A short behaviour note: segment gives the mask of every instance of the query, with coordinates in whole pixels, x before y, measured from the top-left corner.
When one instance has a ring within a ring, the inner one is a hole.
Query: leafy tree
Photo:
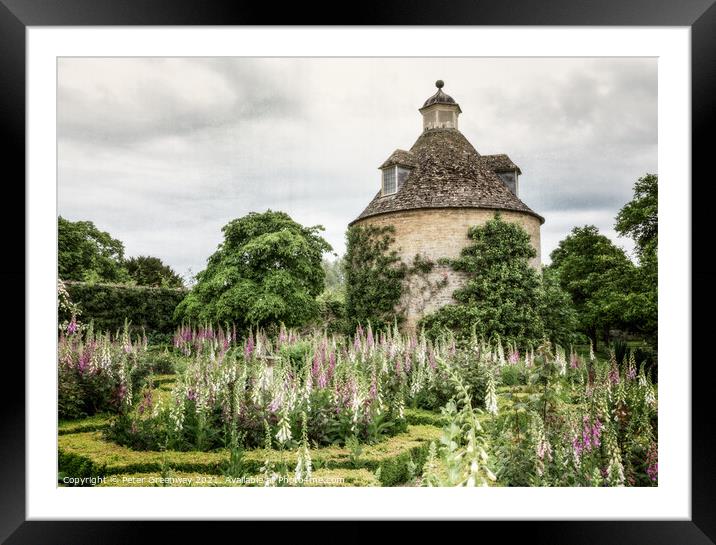
[[[105,282],[116,283],[129,281],[129,276],[124,265],[124,246],[122,242],[111,237],[109,233],[100,230],[90,221],[79,221],[73,222],[60,217],[58,219],[58,267],[59,277],[64,280]]]
[[[343,260],[344,259],[340,257],[332,261],[324,258],[322,263],[325,273],[325,287],[326,291],[334,293],[343,293],[345,286],[345,270]]]
[[[529,264],[529,260],[537,255],[526,231],[516,224],[504,221],[497,215],[483,225],[471,227],[467,234],[472,243],[463,249],[459,258],[450,263],[454,270],[467,273],[468,277],[466,284],[452,294],[457,303],[444,306],[421,320],[421,325],[433,335],[445,328],[453,330],[459,337],[467,338],[474,328],[477,335],[486,338],[498,334],[501,338],[523,345],[540,340],[543,334],[543,325],[539,314],[541,299],[541,287],[539,275]]]
[[[615,229],[620,235],[631,237],[635,242],[639,259],[643,258],[645,254],[656,253],[658,242],[658,176],[651,174],[647,174],[636,182],[634,186],[634,198],[617,213]]]
[[[363,226],[354,226],[349,228],[346,235],[347,248],[344,260],[346,295],[346,313],[349,331],[354,331],[358,324],[372,323],[374,328],[382,328],[392,325],[395,321],[400,322],[405,318],[397,308],[402,294],[402,282],[406,275],[407,267],[392,246],[395,242],[393,226],[378,227],[370,224]]]
[[[622,249],[616,246],[593,225],[589,225],[582,227],[575,227],[551,254],[552,267],[558,271],[562,288],[570,294],[579,316],[580,330],[589,336],[596,347],[599,332],[606,336],[610,327],[621,327],[628,326],[630,319],[625,306],[628,296],[632,292],[636,278],[634,265],[628,258]]]
[[[318,309],[315,297],[323,291],[325,274],[322,265],[322,254],[331,250],[331,246],[318,234],[323,226],[304,227],[292,220],[286,213],[269,210],[263,213],[252,212],[223,226],[224,240],[209,259],[206,269],[196,275],[197,283],[176,309],[176,317],[196,321],[220,323],[231,322],[243,327],[275,325],[282,321],[288,326],[298,326],[306,323],[317,316]]]
[[[133,257],[126,261],[126,267],[130,277],[135,281],[137,285],[164,287],[182,287],[183,283],[181,277],[173,270],[169,266],[164,264],[159,258],[148,256]]]
[[[542,278],[540,308],[539,313],[543,322],[545,336],[551,341],[564,347],[577,342],[577,332],[579,324],[579,318],[570,296],[560,285],[559,271],[553,267],[544,267],[542,271]]]
[[[628,236],[634,240],[639,261],[639,266],[636,279],[636,290],[631,294],[629,309],[632,323],[656,344],[658,320],[658,201],[658,175],[647,174],[634,184],[634,198],[617,213],[615,229],[622,236]]]

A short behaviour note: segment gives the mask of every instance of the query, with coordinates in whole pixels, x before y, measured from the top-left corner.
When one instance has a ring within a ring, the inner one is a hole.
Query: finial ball
[[[438,89],[441,89],[444,85],[444,84],[443,80],[437,80],[435,84]]]

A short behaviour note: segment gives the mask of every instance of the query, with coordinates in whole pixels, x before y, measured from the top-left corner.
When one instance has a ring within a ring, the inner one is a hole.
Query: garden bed
[[[137,451],[118,445],[103,438],[101,429],[86,432],[77,422],[74,428],[64,427],[58,440],[60,474],[80,478],[132,475],[156,475],[169,471],[185,474],[222,476],[229,461],[229,450],[221,450],[209,452],[153,451]],[[409,464],[414,463],[417,471],[421,468],[427,454],[429,443],[438,440],[441,429],[430,425],[411,425],[406,433],[399,434],[375,445],[365,445],[356,458],[348,448],[332,446],[311,450],[312,461],[318,475],[335,470],[348,471],[344,476],[346,483],[353,482],[352,486],[363,486],[374,485],[391,486],[403,483],[412,477]],[[265,462],[295,464],[295,451],[255,449],[244,452],[241,468],[249,475],[257,475]],[[100,417],[89,419],[97,425]],[[378,478],[368,478],[368,474],[374,475],[378,472]],[[121,478],[115,485],[124,485]],[[105,486],[114,484],[106,481]]]

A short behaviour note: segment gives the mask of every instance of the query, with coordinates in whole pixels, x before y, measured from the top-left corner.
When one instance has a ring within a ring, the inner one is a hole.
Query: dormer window
[[[401,189],[405,180],[408,176],[410,172],[410,169],[397,165],[393,165],[382,169],[382,195],[384,196],[394,194]]]
[[[396,180],[396,167],[393,166],[383,169],[383,195],[387,195],[391,194],[396,193],[397,189]]]
[[[518,195],[518,175],[517,170],[512,170],[510,171],[496,172],[497,175],[502,181],[510,190],[513,194]]]

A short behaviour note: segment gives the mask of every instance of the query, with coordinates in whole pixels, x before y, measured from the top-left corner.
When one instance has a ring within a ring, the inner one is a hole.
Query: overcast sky
[[[435,91],[435,79],[445,80],[444,90],[461,105],[460,130],[481,154],[507,153],[521,168],[520,199],[547,219],[542,228],[542,260],[549,263],[549,254],[575,225],[593,224],[630,252],[633,245],[613,233],[614,215],[631,198],[633,182],[646,173],[657,173],[657,63],[655,59],[500,59],[478,58],[432,59],[247,59],[243,58],[131,59],[71,58],[58,61],[58,170],[59,214],[70,220],[89,220],[124,242],[127,256],[150,255],[159,257],[181,274],[200,271],[221,240],[221,226],[251,211],[284,210],[300,223],[325,225],[324,235],[339,255],[345,251],[345,229],[370,201],[380,186],[379,166],[396,148],[409,149],[423,130],[418,109]]]

